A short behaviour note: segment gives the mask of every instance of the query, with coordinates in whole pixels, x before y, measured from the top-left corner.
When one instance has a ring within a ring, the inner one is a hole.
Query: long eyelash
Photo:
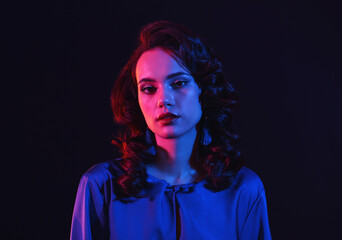
[[[147,94],[151,94],[151,92],[147,91],[149,89],[153,91],[157,90],[156,89],[155,87],[151,86],[146,86],[141,88],[140,87],[140,91]]]
[[[177,87],[177,84],[180,83],[184,83],[179,87],[181,87],[187,84],[189,82],[187,81],[182,80],[178,80],[176,81],[170,85],[173,86]]]

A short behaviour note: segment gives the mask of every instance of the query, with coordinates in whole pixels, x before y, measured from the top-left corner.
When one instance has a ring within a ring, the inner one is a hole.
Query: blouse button
[[[172,186],[172,188],[174,192],[178,192],[180,188],[179,186]]]

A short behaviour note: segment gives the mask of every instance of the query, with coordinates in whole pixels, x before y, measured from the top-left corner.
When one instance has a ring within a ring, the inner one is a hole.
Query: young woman
[[[72,221],[71,239],[207,239],[271,239],[268,221],[266,200],[263,184],[256,174],[243,166],[243,160],[236,146],[237,138],[232,129],[232,112],[237,103],[237,94],[229,82],[223,77],[221,63],[212,51],[198,35],[182,25],[164,21],[158,21],[145,26],[140,33],[139,44],[120,74],[112,90],[112,107],[115,121],[120,124],[122,131],[114,142],[122,152],[119,159],[98,164],[87,171],[83,176],[79,184]]]

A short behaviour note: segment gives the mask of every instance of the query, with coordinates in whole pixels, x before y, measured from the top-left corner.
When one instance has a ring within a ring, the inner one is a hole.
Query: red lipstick
[[[167,113],[163,113],[161,114],[157,117],[157,121],[158,121],[164,124],[170,124],[173,120],[178,118],[178,116],[172,113],[168,112]]]

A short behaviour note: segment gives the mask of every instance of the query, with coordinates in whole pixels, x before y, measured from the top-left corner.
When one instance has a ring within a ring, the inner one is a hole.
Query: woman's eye
[[[145,86],[147,87],[142,87],[140,91],[145,92],[143,93],[151,94],[155,92],[156,92],[156,87],[150,86]]]
[[[170,85],[172,85],[172,87],[179,88],[183,87],[187,82],[188,81],[183,81],[180,80],[176,81]]]

